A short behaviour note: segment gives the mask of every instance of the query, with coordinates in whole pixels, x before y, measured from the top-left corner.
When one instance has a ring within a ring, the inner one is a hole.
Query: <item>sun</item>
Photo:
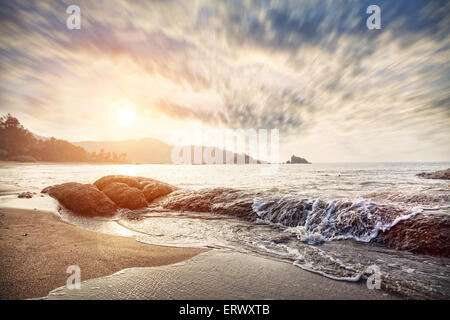
[[[117,120],[120,125],[124,126],[128,126],[134,123],[135,121],[136,116],[135,112],[132,108],[126,107],[128,108],[123,108],[118,111],[117,116]]]

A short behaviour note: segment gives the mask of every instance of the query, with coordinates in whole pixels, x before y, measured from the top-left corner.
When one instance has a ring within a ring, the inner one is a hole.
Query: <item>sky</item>
[[[287,161],[292,154],[304,157],[313,162],[406,161],[450,161],[450,1],[351,1],[272,1],[268,0],[250,1],[131,1],[109,0],[83,1],[10,1],[0,2],[0,114],[12,113],[32,132],[42,136],[53,136],[71,141],[94,140],[117,140],[152,137],[171,143],[174,131],[190,132],[201,125],[205,137],[218,130],[235,129],[279,129],[280,160]],[[368,5],[378,5],[381,9],[381,29],[369,30],[366,25]],[[70,30],[66,25],[68,5],[78,5],[81,11],[81,28]],[[118,121],[117,116],[125,109],[135,111],[136,121]]]

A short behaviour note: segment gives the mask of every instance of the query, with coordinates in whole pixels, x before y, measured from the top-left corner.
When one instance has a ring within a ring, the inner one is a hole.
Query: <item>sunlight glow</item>
[[[117,120],[120,125],[124,126],[128,126],[134,123],[135,121],[136,116],[135,112],[132,108],[126,107],[128,108],[123,108],[118,111],[117,116]]]
[[[132,176],[136,176],[137,174],[138,166],[136,165],[119,165],[118,167],[117,165],[117,170],[116,170],[118,174]]]

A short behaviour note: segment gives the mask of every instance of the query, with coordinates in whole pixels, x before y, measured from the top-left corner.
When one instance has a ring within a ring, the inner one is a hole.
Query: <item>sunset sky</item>
[[[92,140],[120,140],[132,138],[154,137],[170,143],[173,130],[188,130],[201,124],[206,132],[213,129],[275,128],[280,130],[280,160],[287,160],[293,153],[313,161],[450,161],[450,2],[446,1],[192,1],[29,1],[1,1],[0,9],[0,114],[12,113],[32,132],[42,136],[53,136],[71,141]],[[382,30],[368,30],[366,8],[373,3],[381,6]],[[66,8],[72,3],[81,7],[81,30],[68,30]],[[128,118],[118,122],[118,113]]]

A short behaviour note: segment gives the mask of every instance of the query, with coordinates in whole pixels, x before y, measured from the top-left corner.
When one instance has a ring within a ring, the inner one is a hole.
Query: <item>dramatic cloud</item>
[[[192,123],[201,122],[207,128],[276,128],[280,130],[282,159],[295,152],[314,161],[387,161],[450,160],[450,63],[450,4],[446,1],[231,1],[72,1],[6,1],[0,5],[0,111],[13,113],[30,129],[41,135],[52,135],[72,140],[117,139],[151,136],[170,141],[171,129],[191,128]],[[135,127],[125,131],[117,126],[116,113],[123,105],[133,105],[139,115]],[[81,9],[81,30],[66,29],[66,7],[76,3]],[[382,30],[367,30],[367,7],[373,3],[381,7]]]

